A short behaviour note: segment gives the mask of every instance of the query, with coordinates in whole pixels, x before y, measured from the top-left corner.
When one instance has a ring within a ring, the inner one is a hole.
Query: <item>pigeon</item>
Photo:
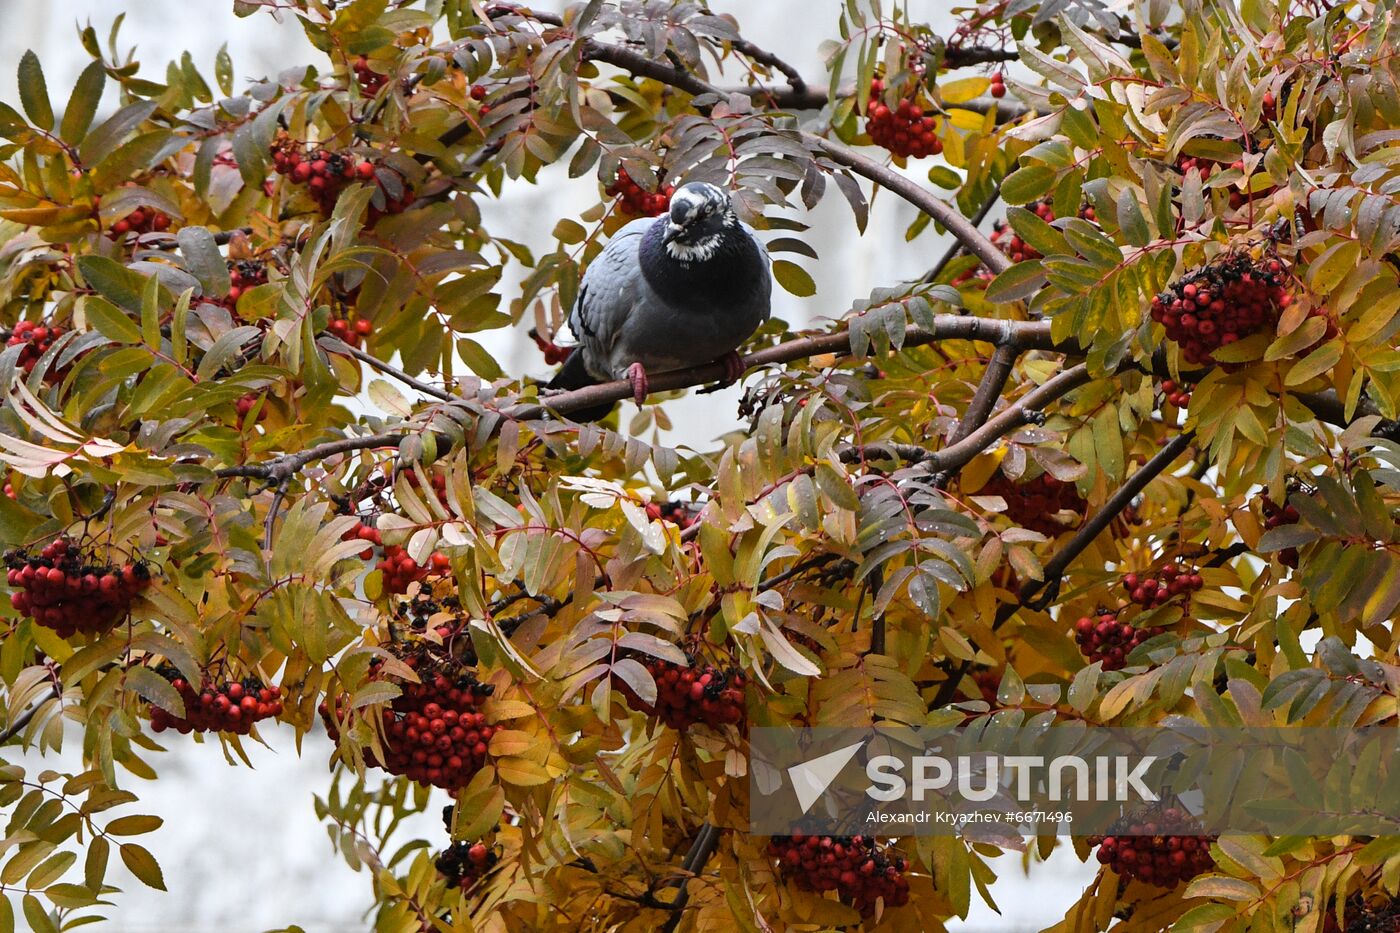
[[[726,384],[739,380],[744,371],[737,350],[769,316],[772,281],[767,251],[748,226],[737,219],[726,193],[715,185],[693,181],[675,190],[667,214],[633,221],[620,230],[585,272],[567,324],[578,344],[547,388],[567,391],[610,380],[628,379],[639,406],[648,392],[648,373],[682,369],[719,360],[726,365]],[[611,403],[571,413],[577,421],[597,421],[613,408]]]

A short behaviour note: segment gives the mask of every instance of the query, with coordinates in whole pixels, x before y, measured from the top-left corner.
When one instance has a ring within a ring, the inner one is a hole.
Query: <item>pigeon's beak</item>
[[[685,227],[672,221],[668,221],[663,237],[663,245],[671,243],[682,235],[685,231]]]

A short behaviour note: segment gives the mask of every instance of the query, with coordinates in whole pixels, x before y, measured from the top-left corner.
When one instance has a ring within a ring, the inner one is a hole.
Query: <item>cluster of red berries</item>
[[[56,326],[42,325],[33,321],[23,320],[16,323],[7,341],[6,346],[23,346],[15,366],[27,373],[31,372],[42,355],[65,333],[64,329]]]
[[[1155,573],[1126,573],[1120,582],[1131,600],[1147,609],[1156,608],[1178,595],[1189,594],[1202,588],[1203,584],[1201,575],[1179,564],[1170,564],[1162,567]]]
[[[1006,502],[1007,508],[1004,514],[1020,527],[1051,537],[1058,535],[1067,528],[1056,517],[1061,511],[1083,512],[1086,502],[1079,493],[1074,483],[1059,480],[1047,473],[1025,482],[1013,481],[999,471],[990,478],[976,494],[986,496],[999,496]]]
[[[854,837],[794,834],[786,837],[772,837],[766,851],[769,856],[780,860],[780,870],[787,881],[802,889],[817,892],[836,891],[842,899],[866,915],[872,914],[881,899],[887,909],[903,906],[909,900],[909,883],[904,875],[906,860],[892,845],[881,845],[872,837],[858,835]]]
[[[1094,616],[1080,618],[1075,627],[1075,639],[1081,652],[1090,662],[1101,662],[1103,671],[1121,670],[1131,652],[1144,642],[1164,632],[1162,627],[1134,627],[1126,622],[1120,621],[1117,612],[1102,609]]]
[[[699,519],[699,510],[688,503],[677,501],[669,501],[662,503],[650,502],[645,507],[646,514],[653,520],[664,520],[676,525],[682,530],[687,529]]]
[[[364,55],[359,55],[351,66],[356,80],[365,95],[374,96],[389,80],[387,76],[374,71],[370,66],[369,59]]]
[[[500,857],[498,853],[481,842],[459,841],[437,856],[434,864],[449,888],[469,889],[499,862]]]
[[[1184,409],[1189,406],[1191,395],[1186,387],[1170,379],[1164,379],[1161,384],[1161,389],[1166,402],[1180,409]]]
[[[1001,71],[991,74],[989,92],[992,97],[999,99],[1004,97],[1006,93],[1005,78]]]
[[[1282,311],[1294,300],[1284,287],[1287,279],[1281,263],[1276,258],[1257,263],[1245,255],[1235,255],[1212,263],[1191,272],[1174,282],[1167,291],[1153,299],[1151,309],[1152,319],[1165,327],[1167,338],[1179,344],[1187,361],[1199,365],[1211,364],[1213,351],[1276,324]]]
[[[1166,888],[1171,888],[1212,868],[1214,863],[1209,850],[1214,837],[1193,835],[1160,834],[1162,824],[1169,826],[1180,823],[1185,814],[1175,808],[1168,808],[1161,823],[1150,815],[1125,818],[1114,833],[1096,840],[1091,837],[1090,844],[1098,844],[1097,858],[1099,862],[1110,867],[1116,874]]]
[[[256,722],[280,715],[283,709],[280,687],[265,685],[256,677],[216,685],[206,677],[197,692],[174,667],[162,666],[156,671],[169,680],[184,702],[185,716],[180,718],[153,704],[150,711],[152,730],[158,733],[171,728],[185,735],[191,732],[231,732],[245,736]]]
[[[407,592],[411,584],[422,581],[431,574],[442,575],[450,574],[451,566],[449,558],[444,554],[436,551],[431,554],[427,564],[419,565],[402,547],[391,545],[384,548],[384,557],[376,565],[376,569],[383,571],[384,591],[393,594],[402,594]]]
[[[364,340],[372,334],[373,330],[372,322],[367,319],[361,318],[351,322],[343,318],[336,317],[330,320],[327,329],[333,336],[350,346],[358,348]]]
[[[246,424],[248,417],[257,403],[259,397],[257,393],[250,392],[238,398],[235,404],[238,420],[240,425]],[[256,422],[260,423],[267,417],[268,411],[267,405],[263,405],[258,411]]]
[[[274,143],[273,160],[276,172],[307,188],[309,195],[324,215],[331,215],[342,188],[354,181],[374,182],[376,186],[368,212],[368,221],[371,225],[383,215],[401,213],[414,200],[402,176],[396,170],[361,159],[349,152],[311,149],[304,152],[286,139]]]
[[[163,232],[171,226],[171,218],[163,212],[147,208],[137,208],[111,225],[110,230],[114,237],[120,237],[129,233],[142,234],[154,232]]]
[[[235,309],[238,301],[243,293],[268,281],[266,263],[256,260],[228,260],[227,264],[231,283],[228,293],[220,303],[231,311]]]
[[[429,641],[398,645],[399,658],[419,676],[420,682],[400,682],[403,693],[382,709],[384,761],[379,761],[371,755],[367,760],[392,774],[403,775],[417,782],[454,790],[465,786],[486,761],[489,742],[496,729],[488,724],[479,709],[495,687],[478,682],[472,669]],[[320,703],[321,714],[333,738],[339,739],[339,725],[346,697],[336,698],[334,715],[328,702]],[[378,676],[378,662],[370,667],[370,677]]]
[[[396,545],[383,546],[384,556],[376,563],[375,568],[383,573],[383,586],[385,592],[393,594],[405,594],[412,583],[424,581],[430,574],[446,575],[451,573],[450,559],[444,553],[433,551],[427,564],[421,565],[410,556],[404,548]],[[382,546],[381,534],[378,530],[361,522],[343,534],[341,539],[348,541],[358,539],[366,542],[366,549],[360,553],[361,559],[369,561],[374,557],[374,548]]]
[[[35,556],[18,549],[4,554],[8,586],[19,591],[12,595],[12,604],[16,610],[65,638],[77,633],[102,633],[125,616],[134,598],[150,584],[151,574],[143,562],[130,562],[120,565],[98,564],[66,538],[60,537],[46,546]]]
[[[1279,527],[1298,523],[1300,519],[1299,511],[1286,501],[1281,505],[1273,501],[1268,495],[1263,495],[1261,503],[1265,530],[1271,530]],[[1296,548],[1290,547],[1279,552],[1280,563],[1295,570],[1298,565],[1298,552]]]
[[[698,723],[717,728],[723,725],[740,723],[744,717],[744,690],[747,678],[737,669],[722,670],[710,664],[681,666],[658,658],[637,656],[637,660],[644,665],[655,681],[658,698],[654,706],[646,703],[620,678],[616,678],[618,688],[632,709],[654,716],[673,728],[683,730]]]
[[[665,184],[655,193],[648,192],[629,176],[625,169],[620,167],[616,179],[604,189],[608,196],[618,198],[620,210],[626,214],[636,216],[657,216],[668,211],[671,197],[675,190],[673,185]]]
[[[904,97],[892,109],[881,99],[886,86],[881,78],[873,78],[870,87],[870,103],[867,111],[866,130],[873,142],[900,157],[922,157],[941,153],[943,145],[937,134],[937,118],[926,114],[914,98]]]

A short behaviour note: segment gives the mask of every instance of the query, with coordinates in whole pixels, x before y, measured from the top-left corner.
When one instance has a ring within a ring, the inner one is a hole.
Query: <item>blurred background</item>
[[[190,931],[249,933],[298,925],[310,933],[369,929],[370,879],[351,870],[333,848],[312,808],[312,795],[327,793],[331,743],[320,731],[306,739],[299,758],[287,734],[268,729],[269,746],[249,749],[254,770],[230,763],[216,743],[174,738],[166,754],[152,758],[161,780],[147,785],[130,778],[142,812],[162,816],[166,826],[144,839],[163,867],[168,893],[152,892],[114,863],[108,879],[124,888],[102,929],[132,933]],[[187,50],[207,77],[220,45],[228,44],[237,81],[265,77],[293,65],[322,61],[291,16],[279,25],[267,12],[242,20],[232,14],[232,0],[49,0],[45,2],[0,2],[0,63],[0,100],[18,103],[14,65],[27,48],[39,54],[56,108],[61,107],[88,57],[77,41],[77,30],[91,22],[105,45],[114,17],[126,13],[118,44],[123,51],[134,46],[146,77],[161,80],[167,62]],[[940,258],[948,242],[930,231],[908,244],[903,234],[916,211],[886,192],[877,198],[865,236],[857,234],[849,209],[833,188],[816,210],[802,218],[813,227],[805,236],[823,259],[804,262],[819,286],[816,297],[798,300],[776,288],[774,314],[797,326],[815,326],[841,315],[874,287],[918,277]],[[1083,864],[1063,846],[1047,862],[1024,865],[1020,855],[1005,855],[994,864],[1000,877],[993,889],[1000,913],[975,898],[971,917],[949,928],[966,933],[1029,933],[1055,922],[1078,897],[1098,866]],[[737,16],[746,37],[778,53],[818,82],[823,72],[818,46],[834,30],[842,0],[710,0],[710,9]],[[577,215],[601,195],[591,178],[569,180],[562,171],[542,173],[542,185],[509,185],[501,201],[482,204],[491,231],[547,251],[557,218]],[[663,437],[665,443],[703,447],[736,425],[737,387],[720,393],[668,402],[665,409],[676,428]],[[548,368],[524,332],[520,329],[478,336],[509,372],[544,375]],[[425,817],[395,837],[399,845],[418,833],[438,850],[447,840],[437,815],[444,793]],[[931,0],[907,0],[909,15],[939,25],[951,22],[948,4]],[[66,761],[22,759],[27,767],[79,770],[80,764],[70,752]],[[541,0],[535,8],[561,10],[565,0]]]

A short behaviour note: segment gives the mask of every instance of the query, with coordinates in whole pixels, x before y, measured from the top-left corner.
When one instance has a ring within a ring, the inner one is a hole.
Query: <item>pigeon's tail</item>
[[[574,390],[597,384],[598,380],[587,371],[580,347],[571,353],[559,370],[547,385],[548,388],[558,390]],[[578,422],[594,422],[604,419],[611,411],[616,403],[610,402],[600,405],[568,412],[566,417]]]

